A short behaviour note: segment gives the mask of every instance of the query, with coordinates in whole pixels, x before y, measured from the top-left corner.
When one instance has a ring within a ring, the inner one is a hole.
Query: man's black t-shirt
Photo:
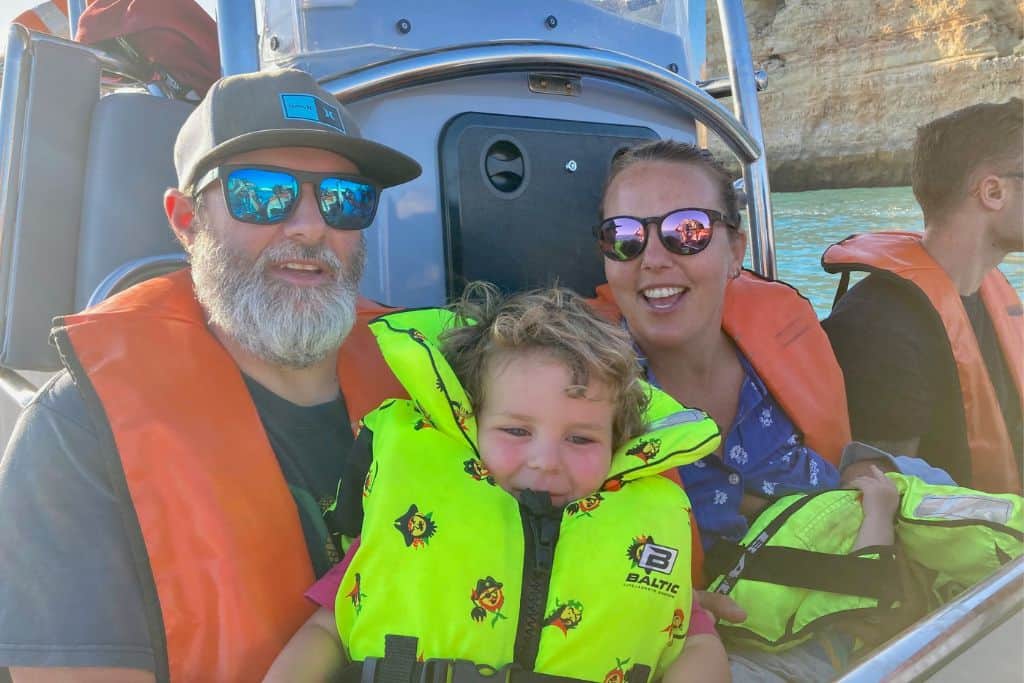
[[[871,274],[851,289],[840,301],[829,318],[822,322],[844,373],[853,438],[864,442],[899,441],[920,437],[917,455],[935,466],[943,468],[961,485],[970,485],[970,461],[959,381],[949,341],[939,318],[921,290],[890,275]],[[997,395],[1019,463],[1022,446],[1021,406],[990,320],[978,294],[963,299]]]
[[[345,404],[341,396],[332,401],[314,406],[299,406],[276,395],[249,377],[244,378],[285,478],[296,502],[312,563],[317,577],[321,576],[341,558],[322,517],[324,511],[334,500],[336,490],[353,443],[353,438]]]

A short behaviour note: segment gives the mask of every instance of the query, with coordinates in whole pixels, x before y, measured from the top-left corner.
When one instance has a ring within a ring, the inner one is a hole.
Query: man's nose
[[[322,242],[328,229],[319,210],[316,189],[309,183],[300,186],[298,202],[292,214],[283,224],[283,231],[288,238],[304,244],[316,244]]]

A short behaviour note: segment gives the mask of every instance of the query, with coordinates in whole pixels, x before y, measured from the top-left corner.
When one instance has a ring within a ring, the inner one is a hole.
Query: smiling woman
[[[827,341],[809,304],[785,285],[764,281],[740,269],[747,239],[740,227],[732,179],[709,153],[675,141],[655,141],[625,151],[614,159],[602,204],[605,224],[631,221],[645,230],[643,241],[626,248],[602,245],[608,285],[599,288],[599,296],[616,306],[643,359],[647,379],[684,404],[705,408],[726,433],[721,452],[680,469],[706,546],[719,537],[735,541],[747,530],[746,517],[785,492],[823,490],[839,483],[834,464],[849,435],[841,376]],[[636,241],[634,234],[609,232],[611,240]],[[786,344],[774,349],[780,329],[789,329]],[[686,221],[696,220],[701,230],[685,230]],[[658,231],[659,240],[648,237],[651,230]],[[660,216],[638,220],[632,216]]]

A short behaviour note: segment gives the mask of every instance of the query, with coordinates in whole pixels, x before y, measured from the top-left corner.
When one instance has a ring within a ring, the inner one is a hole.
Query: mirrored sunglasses
[[[362,230],[371,224],[376,213],[380,190],[376,183],[363,177],[327,172],[308,172],[269,166],[243,165],[225,165],[212,169],[196,183],[195,195],[217,179],[221,180],[227,206],[232,217],[238,221],[259,225],[273,225],[287,220],[300,200],[303,183],[311,184],[319,210],[326,224],[332,228],[344,230]]]
[[[617,216],[606,219],[593,229],[600,249],[605,257],[617,261],[628,261],[636,258],[645,250],[648,240],[650,225],[657,225],[657,234],[662,244],[669,252],[679,255],[692,255],[703,251],[712,240],[714,223],[721,223],[730,228],[738,228],[718,211],[699,208],[682,208],[673,210],[662,216],[641,218],[630,216]]]

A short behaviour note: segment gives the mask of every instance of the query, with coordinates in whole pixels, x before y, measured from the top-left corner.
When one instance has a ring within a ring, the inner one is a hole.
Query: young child
[[[585,681],[729,680],[724,651],[715,634],[686,635],[691,613],[689,504],[681,488],[659,473],[707,455],[720,443],[718,429],[703,412],[688,409],[642,383],[632,346],[621,330],[593,316],[578,296],[558,288],[503,298],[477,286],[472,292],[485,294],[478,306],[465,297],[456,314],[437,308],[385,315],[371,324],[383,355],[412,398],[387,402],[366,416],[351,463],[363,462],[365,476],[344,479],[339,491],[339,510],[354,508],[347,532],[362,538],[342,579],[334,610],[320,609],[297,633],[272,666],[266,680],[325,680],[347,667],[344,678],[367,677],[367,669],[414,672],[460,681],[459,671],[514,669]]]

